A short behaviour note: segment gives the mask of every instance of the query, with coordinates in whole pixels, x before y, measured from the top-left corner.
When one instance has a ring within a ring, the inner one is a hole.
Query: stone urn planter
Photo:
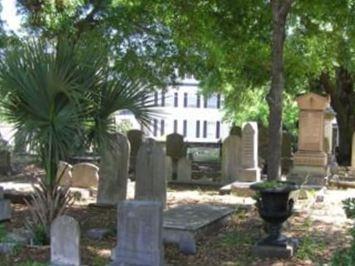
[[[264,239],[257,243],[257,247],[262,247],[261,250],[266,252],[265,256],[274,257],[288,257],[293,255],[293,250],[297,244],[295,239],[288,238],[281,233],[282,224],[293,214],[293,208],[296,196],[296,192],[299,188],[299,186],[292,182],[280,181],[266,181],[254,184],[250,188],[256,192],[256,206],[261,217],[269,226],[269,235]],[[274,255],[272,251],[276,251]],[[258,250],[260,254],[260,248]],[[270,247],[266,249],[265,247]]]

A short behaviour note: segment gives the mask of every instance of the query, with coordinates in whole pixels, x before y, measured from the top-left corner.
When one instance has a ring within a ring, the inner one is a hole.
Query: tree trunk
[[[330,78],[328,73],[322,73],[320,80],[321,85],[325,92],[330,95],[331,99],[331,105],[335,112],[337,113],[336,116],[339,132],[339,145],[337,155],[338,164],[347,166],[350,165],[351,157],[352,134],[355,130],[355,100],[354,81],[350,73],[343,67],[339,67],[335,74],[336,79],[335,83],[331,82]]]
[[[280,164],[282,136],[282,96],[284,88],[283,63],[283,48],[284,46],[287,14],[288,14],[291,6],[292,0],[271,0],[272,15],[273,21],[272,44],[271,43],[272,58],[271,81],[271,87],[267,99],[269,110],[269,136],[267,166],[267,174],[269,180],[280,179]]]

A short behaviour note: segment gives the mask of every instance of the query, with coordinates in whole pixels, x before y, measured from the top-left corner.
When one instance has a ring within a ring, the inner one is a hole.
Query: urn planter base
[[[265,243],[265,239],[259,242],[254,246],[253,251],[253,255],[259,257],[264,258],[268,257],[269,258],[289,258],[293,256],[296,252],[298,245],[298,240],[293,238],[287,238],[283,236],[282,235],[283,241],[279,242],[275,245]]]

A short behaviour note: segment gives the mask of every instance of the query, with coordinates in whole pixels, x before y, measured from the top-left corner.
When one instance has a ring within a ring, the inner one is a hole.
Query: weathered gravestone
[[[1,134],[0,137],[0,174],[2,175],[6,175],[10,174],[11,170],[11,151],[10,153],[8,142],[2,138]]]
[[[56,218],[53,222],[51,226],[51,230],[50,234],[51,236],[51,265],[60,266],[80,266],[80,230],[78,222],[73,218],[69,216],[64,215]]]
[[[283,174],[287,174],[290,170],[292,166],[292,144],[291,135],[288,133],[284,131],[282,135],[282,139],[281,156],[281,166],[282,172]]]
[[[308,93],[297,98],[298,106],[300,110],[299,115],[298,150],[294,155],[293,160],[293,169],[287,178],[300,184],[305,182],[312,185],[323,185],[325,181],[325,178],[328,174],[328,170],[327,166],[328,160],[328,156],[324,151],[325,115],[325,111],[330,105],[330,99],[313,93]]]
[[[102,156],[100,167],[100,176],[98,189],[97,202],[98,205],[116,205],[120,201],[125,200],[127,195],[127,186],[129,161],[130,147],[128,140],[124,135],[117,133],[109,135],[109,142],[105,151]]]
[[[112,264],[116,266],[123,265],[159,266],[164,265],[164,250],[162,236],[162,224],[163,220],[162,213],[162,206],[160,202],[156,201],[124,201],[119,206],[118,212],[117,235],[118,243],[115,251],[114,260]]]
[[[165,158],[165,168],[167,181],[171,181],[173,180],[173,176],[172,161],[171,157],[167,156]]]
[[[59,184],[62,185],[71,186],[72,182],[72,165],[66,162],[62,161],[61,160],[58,164],[57,175],[56,177],[58,181],[58,179],[60,179]]]
[[[240,174],[241,168],[241,139],[239,136],[235,135],[230,135],[223,141],[222,150],[222,177],[223,181],[226,181],[231,182],[237,179],[237,178]]]
[[[269,133],[269,128],[264,126],[262,123],[259,123],[258,126],[258,156],[259,160],[258,164],[263,170],[265,174],[266,169],[266,165],[268,154]]]
[[[242,133],[241,133],[242,131],[240,127],[235,125],[233,125],[230,130],[230,131],[229,135],[233,135],[241,137]]]
[[[166,191],[165,156],[164,152],[160,146],[152,139],[147,139],[141,146],[137,154],[136,169],[135,200],[158,200],[162,202],[164,209],[166,202]]]
[[[97,188],[99,176],[98,173],[99,169],[96,165],[89,163],[78,163],[73,166],[72,171],[72,186],[74,187],[89,188]]]
[[[129,141],[130,145],[130,155],[129,170],[130,174],[132,171],[134,174],[136,158],[138,151],[140,147],[143,142],[143,138],[144,134],[141,130],[132,129],[134,130],[129,130],[127,133],[127,137]]]
[[[172,133],[172,134],[166,136],[166,155],[171,157],[172,159],[173,179],[176,179],[177,175],[177,170],[178,160],[187,156],[187,146],[184,142],[183,136],[177,133]]]
[[[185,143],[184,142],[183,136],[177,133],[173,133],[166,136],[166,154],[172,158],[177,160],[178,159],[184,157],[186,157],[187,153],[187,148]]]
[[[4,221],[12,219],[11,218],[11,207],[10,200],[6,199],[4,199],[4,191],[3,187],[0,187],[0,221]]]
[[[260,179],[260,169],[258,166],[258,128],[256,122],[248,122],[243,126],[242,137],[242,169],[240,177],[240,181],[244,181],[248,182],[259,181]]]
[[[187,182],[192,180],[192,161],[184,157],[178,160],[177,171],[177,179],[178,183],[180,181]]]

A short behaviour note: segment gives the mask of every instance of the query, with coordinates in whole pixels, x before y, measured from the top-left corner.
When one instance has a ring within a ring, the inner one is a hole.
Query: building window
[[[178,94],[176,91],[174,94],[174,107],[178,107]]]
[[[204,121],[203,124],[203,138],[207,138],[207,121]]]
[[[216,139],[219,139],[220,137],[220,123],[218,120],[216,123]]]
[[[221,96],[219,93],[217,96],[217,108],[220,109],[221,105]]]
[[[203,97],[204,101],[204,108],[207,108],[207,97],[205,96]]]
[[[196,121],[196,138],[200,138],[200,121],[198,121],[200,120]]]
[[[178,121],[176,120],[174,120],[174,133],[177,133],[178,131]]]
[[[158,92],[154,92],[154,105],[157,106],[158,106]]]
[[[218,104],[217,105],[218,100],[217,102],[217,96],[215,95],[213,96],[212,96],[208,99],[207,103],[207,107],[210,108],[217,108]]]
[[[165,92],[162,92],[161,105],[161,106],[165,106]]]
[[[183,123],[183,136],[186,137],[187,135],[187,120],[184,120]]]
[[[184,107],[187,107],[188,103],[188,94],[186,93],[184,93]]]
[[[197,94],[193,93],[195,94],[190,94],[188,99],[187,106],[189,107],[193,107],[194,109],[197,105]]]
[[[153,134],[156,138],[157,135],[158,127],[158,120],[156,119],[154,119],[153,124]]]
[[[197,95],[196,104],[197,108],[200,108],[201,104],[201,97],[198,93]]]
[[[160,123],[161,121],[160,126],[160,134],[162,137],[165,133],[165,120],[161,120]]]

